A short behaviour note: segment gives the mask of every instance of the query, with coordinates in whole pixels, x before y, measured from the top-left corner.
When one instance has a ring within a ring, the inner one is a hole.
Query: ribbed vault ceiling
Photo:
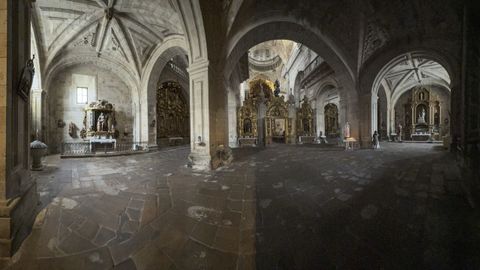
[[[93,54],[97,57],[119,61],[139,75],[143,67],[154,48],[170,35],[183,33],[180,19],[173,3],[169,0],[37,0],[35,4],[33,25],[38,44],[38,48],[42,61],[43,68],[46,69],[66,54],[84,55],[89,57]]]

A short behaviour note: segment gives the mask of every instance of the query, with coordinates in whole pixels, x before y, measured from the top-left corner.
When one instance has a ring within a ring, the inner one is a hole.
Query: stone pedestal
[[[30,144],[30,145],[32,160],[31,170],[38,171],[44,170],[43,169],[42,158],[46,155],[47,149],[47,145],[40,141],[36,140]]]

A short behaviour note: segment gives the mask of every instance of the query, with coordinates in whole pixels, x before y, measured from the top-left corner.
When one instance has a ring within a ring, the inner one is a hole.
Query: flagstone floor
[[[459,169],[455,166],[451,155],[431,144],[402,144],[384,143],[381,150],[344,151],[333,147],[275,145],[266,149],[238,149],[234,151],[235,160],[232,165],[213,172],[194,172],[185,167],[189,149],[181,148],[133,156],[80,159],[61,159],[57,156],[47,157],[45,171],[36,173],[41,210],[32,233],[6,269],[287,269],[480,269],[480,217],[469,205],[461,189]]]

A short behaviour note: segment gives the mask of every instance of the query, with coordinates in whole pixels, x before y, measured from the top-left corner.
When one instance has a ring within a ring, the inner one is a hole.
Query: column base
[[[233,155],[231,149],[222,145],[219,145],[214,153],[214,155],[212,156],[208,154],[192,152],[189,156],[188,167],[189,167],[195,170],[199,170],[203,171],[208,170],[214,170],[220,167],[228,165],[233,161]]]
[[[189,156],[188,158],[188,162],[187,166],[195,170],[203,171],[207,171],[211,169],[211,156],[208,154],[196,153],[192,152]]]
[[[30,233],[36,217],[36,213],[39,201],[36,186],[36,182],[32,182],[30,185],[21,196],[5,201],[0,201],[0,259],[7,259],[11,258],[21,245],[24,240]]]
[[[156,144],[149,144],[148,146],[148,150],[151,152],[157,151],[159,150],[159,146]]]
[[[360,148],[364,149],[368,149],[372,148],[372,140],[368,138],[368,139],[361,138],[360,143]]]

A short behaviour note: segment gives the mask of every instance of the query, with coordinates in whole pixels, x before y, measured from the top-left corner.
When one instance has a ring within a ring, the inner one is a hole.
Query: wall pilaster
[[[24,0],[0,0],[0,38],[0,60],[0,258],[8,258],[12,256],[29,233],[36,215],[38,200],[36,189],[36,182],[31,178],[29,168],[29,149],[30,135],[29,112],[29,99],[21,97],[17,92],[21,74],[27,60],[31,58],[30,51],[30,1]]]

